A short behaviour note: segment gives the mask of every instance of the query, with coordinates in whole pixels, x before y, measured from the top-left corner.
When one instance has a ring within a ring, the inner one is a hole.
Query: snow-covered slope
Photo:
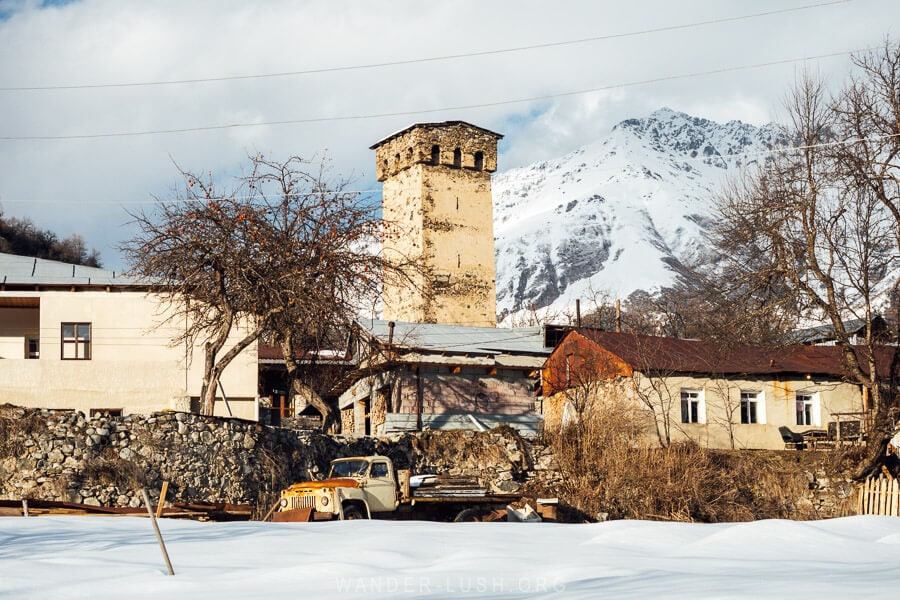
[[[315,598],[319,600],[384,599],[633,599],[664,598],[668,600],[789,598],[825,600],[857,597],[869,600],[896,598],[900,583],[900,518],[867,516],[804,522],[770,520],[745,523],[698,524],[627,521],[587,524],[444,523],[367,520],[309,523],[203,523],[162,519],[159,524],[175,574],[170,578],[148,519],[121,517],[0,517],[0,599],[92,599],[100,597],[159,600],[218,600],[236,598]]]
[[[728,171],[759,160],[778,137],[774,126],[757,127],[736,121],[721,124],[662,108],[646,118],[625,120],[614,127],[608,136],[562,157],[496,175],[493,182],[498,311],[503,317],[535,306],[557,314],[571,308],[577,298],[586,300],[602,295],[621,298],[638,289],[651,290],[670,283],[674,276],[668,265],[673,262],[692,262],[704,253],[702,233],[711,216],[712,197]]]

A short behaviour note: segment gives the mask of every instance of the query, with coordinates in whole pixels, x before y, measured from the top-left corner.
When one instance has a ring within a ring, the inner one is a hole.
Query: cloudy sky
[[[358,189],[376,189],[372,143],[414,122],[462,119],[502,133],[500,171],[560,155],[601,136],[621,119],[644,116],[663,106],[719,121],[735,119],[760,124],[777,118],[781,99],[805,64],[839,85],[850,73],[849,53],[900,37],[900,3],[896,0],[513,0],[257,0],[0,0],[0,202],[4,215],[26,217],[64,237],[77,232],[100,251],[105,267],[126,267],[113,247],[131,235],[128,212],[152,207],[153,197],[171,198],[177,181],[173,160],[185,168],[223,176],[240,174],[248,155],[261,152],[273,157],[329,155],[337,172],[358,177]]]

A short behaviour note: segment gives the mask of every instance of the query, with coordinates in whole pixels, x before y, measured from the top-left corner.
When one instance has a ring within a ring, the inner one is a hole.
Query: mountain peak
[[[775,142],[774,127],[761,128],[735,121],[722,124],[662,107],[646,117],[623,120],[602,138],[562,157],[497,175],[493,184],[494,196],[498,305],[502,317],[535,307],[557,314],[570,310],[576,298],[589,301],[592,296],[623,297],[639,289],[650,291],[673,282],[672,265],[695,262],[705,255],[705,228],[712,214],[712,200],[729,168],[754,160]]]

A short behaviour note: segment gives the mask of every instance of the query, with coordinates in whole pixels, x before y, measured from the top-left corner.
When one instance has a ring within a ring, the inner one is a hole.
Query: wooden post
[[[28,502],[27,498],[23,498],[22,500],[23,510],[23,516],[25,517],[29,517]]]
[[[580,299],[576,299],[575,303],[576,315],[576,325],[579,329],[581,326],[581,316],[580,303]]]
[[[280,497],[271,507],[266,514],[262,519],[263,522],[266,522],[279,506],[280,504]]]
[[[621,333],[621,303],[620,299],[616,299],[615,306],[615,333]]]
[[[415,370],[416,380],[416,425],[417,431],[421,431],[423,428],[423,384],[421,378],[421,368],[417,365]]]
[[[155,532],[159,544],[170,576],[174,576],[174,572],[157,522],[151,506],[150,500],[147,492],[145,488],[141,489],[144,502]]]
[[[168,481],[164,481],[162,487],[160,494],[159,503],[158,503],[155,516],[160,519],[164,505],[167,494],[168,486]]]

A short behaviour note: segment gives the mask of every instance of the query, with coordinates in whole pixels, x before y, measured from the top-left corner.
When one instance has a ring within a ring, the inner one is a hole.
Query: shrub
[[[657,447],[644,435],[647,430],[640,415],[616,405],[608,405],[557,433],[548,434],[544,439],[553,449],[561,477],[558,492],[562,500],[584,518],[637,519],[713,522],[750,520],[764,518],[810,518],[813,513],[798,512],[797,504],[809,487],[803,470],[780,468],[776,456],[748,451],[713,451],[689,442],[673,444],[664,448]]]

